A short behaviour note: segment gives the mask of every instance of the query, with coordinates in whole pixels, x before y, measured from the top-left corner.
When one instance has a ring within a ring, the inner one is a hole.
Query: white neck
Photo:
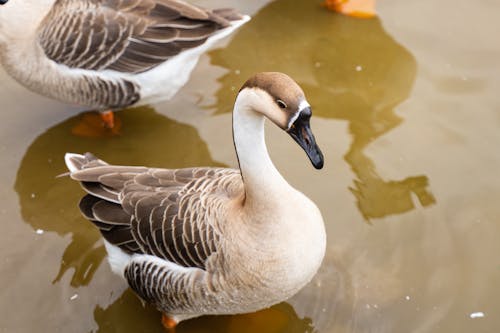
[[[245,89],[238,94],[233,113],[233,134],[236,151],[245,187],[246,198],[245,199],[245,205],[260,203],[261,204],[271,204],[282,197],[283,191],[290,191],[292,188],[280,174],[270,159],[265,142],[264,124],[265,118],[263,114],[253,110],[264,107],[265,102],[260,99],[260,95],[251,90]]]

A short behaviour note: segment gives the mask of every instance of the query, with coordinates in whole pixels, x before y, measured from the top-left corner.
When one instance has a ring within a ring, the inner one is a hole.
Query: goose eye
[[[285,102],[281,100],[278,99],[276,102],[280,108],[285,109],[287,108],[287,106]]]

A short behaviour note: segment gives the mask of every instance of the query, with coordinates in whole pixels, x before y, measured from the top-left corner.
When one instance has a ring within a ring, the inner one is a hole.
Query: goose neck
[[[290,186],[277,170],[269,156],[265,141],[265,135],[264,126],[265,118],[263,114],[255,111],[255,101],[253,101],[257,96],[242,91],[237,98],[233,114],[233,135],[235,147],[242,176],[245,187],[246,202],[264,200],[271,202],[278,199]]]

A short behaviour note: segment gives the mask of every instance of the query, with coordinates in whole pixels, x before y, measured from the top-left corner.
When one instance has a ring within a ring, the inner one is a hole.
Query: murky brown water
[[[203,57],[187,86],[172,101],[118,113],[122,123],[121,135],[109,138],[80,138],[70,134],[81,118],[77,110],[28,92],[1,72],[0,97],[3,106],[0,115],[0,213],[2,229],[0,236],[0,332],[162,332],[158,312],[142,304],[108,268],[98,232],[80,216],[76,204],[82,193],[77,184],[56,176],[64,171],[63,153],[91,151],[109,162],[167,167],[202,165],[236,165],[231,138],[230,113],[237,88],[251,73],[264,70],[286,71],[304,87],[314,111],[313,129],[326,158],[325,170],[314,171],[300,148],[278,129],[268,126],[268,142],[273,160],[288,180],[314,200],[323,212],[328,234],[328,250],[323,266],[314,281],[293,299],[257,314],[200,318],[180,324],[177,332],[496,332],[500,330],[500,176],[500,94],[500,45],[498,41],[500,3],[444,0],[438,3],[428,0],[414,2],[390,0],[379,1],[379,19],[355,20],[323,11],[317,0],[226,1],[222,5],[234,5],[254,15],[254,19],[238,32],[226,46]],[[207,6],[221,5],[221,0],[197,1]]]

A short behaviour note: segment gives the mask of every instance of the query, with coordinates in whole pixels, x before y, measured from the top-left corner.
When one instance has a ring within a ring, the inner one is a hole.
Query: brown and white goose
[[[162,169],[142,167],[109,165],[91,155],[66,154],[65,159],[71,178],[80,182],[88,194],[80,201],[80,208],[84,216],[97,226],[105,240],[109,262],[113,271],[123,277],[142,299],[153,304],[172,320],[163,321],[169,324],[207,314],[230,314],[250,312],[267,307],[289,298],[310,281],[319,267],[325,252],[326,238],[321,212],[311,200],[288,184],[272,163],[265,144],[264,121],[266,117],[286,132],[304,149],[315,168],[320,169],[323,165],[323,157],[310,128],[311,109],[301,88],[287,75],[280,73],[260,73],[249,79],[239,91],[233,111],[233,129],[234,143],[239,163],[239,169],[201,167],[182,169]]]
[[[177,0],[0,0],[0,61],[7,72],[19,82],[37,93],[69,103],[80,105],[103,111],[123,108],[135,104],[152,102],[159,99],[169,99],[186,83],[200,55],[218,40],[228,35],[250,18],[229,9],[208,10]]]

